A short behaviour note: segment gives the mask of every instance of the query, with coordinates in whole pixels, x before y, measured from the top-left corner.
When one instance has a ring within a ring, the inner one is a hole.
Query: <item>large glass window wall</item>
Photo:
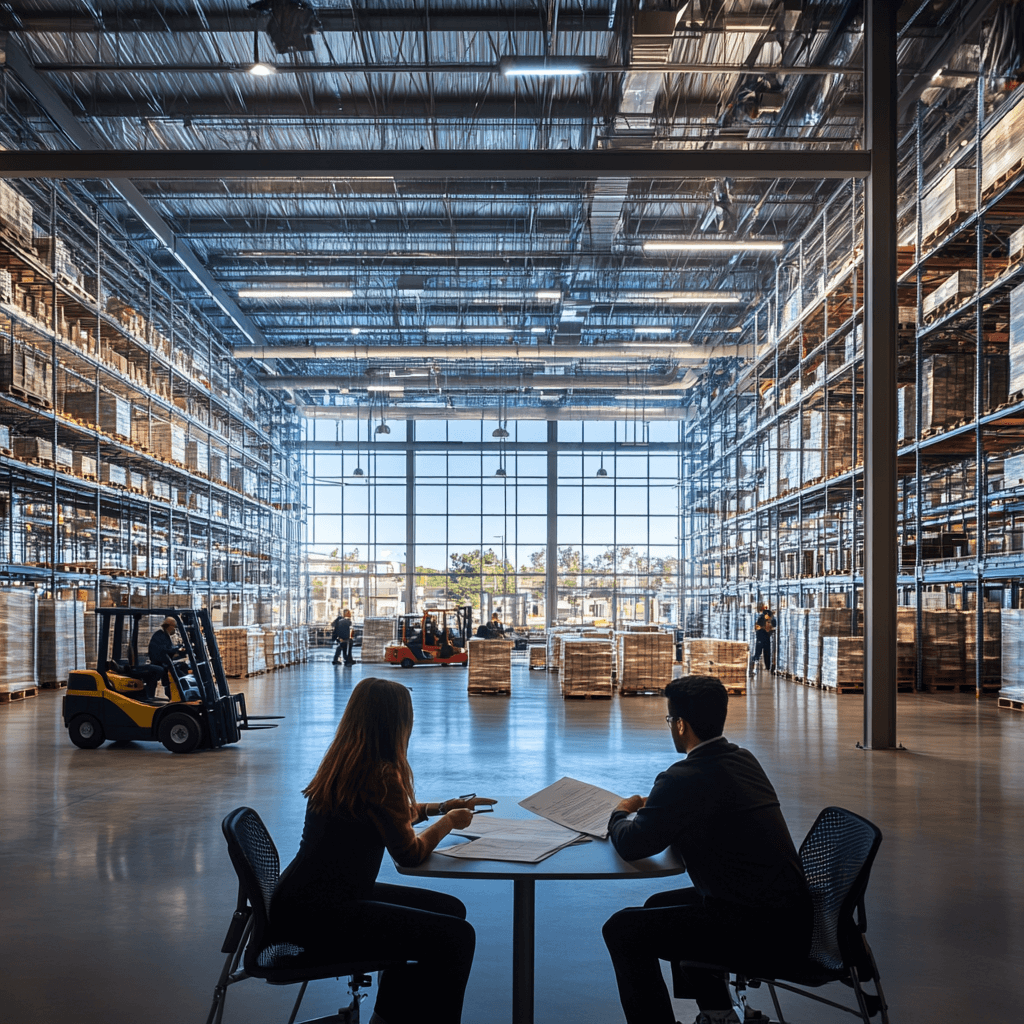
[[[681,570],[680,423],[669,421],[562,422],[474,420],[388,421],[388,432],[378,432],[378,420],[306,420],[306,489],[311,615],[326,622],[343,607],[352,607],[355,617],[398,614],[448,604],[472,604],[476,618],[498,612],[506,624],[535,629],[551,624],[677,623],[685,579]],[[500,428],[509,432],[504,440],[493,437]]]

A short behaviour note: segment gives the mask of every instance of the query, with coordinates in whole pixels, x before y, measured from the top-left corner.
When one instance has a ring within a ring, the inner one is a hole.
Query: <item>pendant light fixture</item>
[[[259,30],[254,31],[253,46],[253,63],[248,70],[250,74],[259,77],[265,77],[276,73],[276,67],[261,60],[259,50]]]
[[[596,473],[596,477],[601,478],[608,478],[608,473],[603,464],[603,451],[600,458],[601,458],[600,466]]]

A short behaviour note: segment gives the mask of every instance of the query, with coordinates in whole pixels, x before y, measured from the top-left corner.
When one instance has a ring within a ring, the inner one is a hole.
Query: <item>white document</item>
[[[543,818],[511,819],[495,817],[489,814],[475,816],[471,825],[464,829],[452,830],[452,835],[468,837],[500,837],[506,839],[520,839],[532,841],[546,839],[557,843],[572,842],[583,840],[588,841],[584,835]]]
[[[563,829],[568,837],[562,841],[555,841],[545,838],[528,839],[521,836],[505,838],[498,834],[494,834],[453,847],[435,850],[437,854],[459,859],[488,860],[528,863],[538,863],[575,841],[576,834]]]
[[[520,805],[538,815],[558,824],[594,837],[604,839],[608,836],[608,820],[612,811],[622,798],[606,790],[565,776],[550,786],[520,801]]]

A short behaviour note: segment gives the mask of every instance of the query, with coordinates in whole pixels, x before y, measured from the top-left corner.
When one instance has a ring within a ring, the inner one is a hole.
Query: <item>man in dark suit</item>
[[[771,973],[806,958],[811,938],[812,908],[802,868],[772,785],[754,756],[722,736],[729,696],[719,679],[689,675],[666,686],[671,736],[676,750],[688,756],[659,774],[648,797],[634,796],[622,800],[610,818],[610,840],[626,861],[649,857],[672,845],[686,865],[693,887],[655,894],[640,908],[627,908],[606,921],[603,932],[613,963],[627,1024],[674,1024],[675,1017],[658,960],[672,961],[676,997],[696,999],[700,1012],[696,1024],[735,1024],[738,1020],[724,975],[710,970],[677,967],[678,960],[754,968],[749,973]]]
[[[334,621],[333,626],[332,641],[338,644],[332,663],[335,665],[339,664],[339,657],[344,657],[344,665],[353,665],[352,650],[353,646],[351,612],[347,607]]]

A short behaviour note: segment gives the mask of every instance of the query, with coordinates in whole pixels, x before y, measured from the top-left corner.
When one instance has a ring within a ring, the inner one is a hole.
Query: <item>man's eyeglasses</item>
[[[666,716],[666,722],[670,724],[678,720],[682,720],[680,716]]]

